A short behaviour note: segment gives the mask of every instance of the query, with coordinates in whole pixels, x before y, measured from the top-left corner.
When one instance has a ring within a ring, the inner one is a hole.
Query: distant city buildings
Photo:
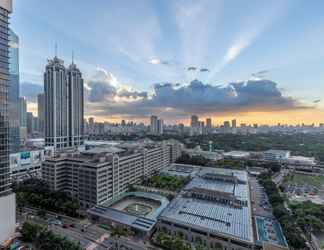
[[[81,145],[83,142],[84,130],[83,83],[82,74],[73,62],[67,70],[65,67],[63,61],[56,56],[51,60],[49,60],[45,70],[44,77],[45,103],[45,143],[49,146],[53,146],[58,149]]]

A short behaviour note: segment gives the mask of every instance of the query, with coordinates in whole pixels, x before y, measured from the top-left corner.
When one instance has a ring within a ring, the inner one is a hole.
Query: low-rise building
[[[296,156],[291,156],[287,158],[286,161],[288,164],[300,166],[312,166],[316,165],[316,161],[314,157],[310,157]]]
[[[250,152],[244,151],[231,151],[223,153],[224,158],[237,159],[246,159],[250,157]]]
[[[290,156],[290,151],[286,150],[275,150],[271,149],[264,152],[264,159],[268,161],[283,161],[287,160]]]
[[[114,146],[100,147],[96,147],[88,149],[57,152],[55,157],[45,160],[42,165],[42,177],[49,185],[52,190],[63,191],[78,199],[82,208],[87,208],[101,204],[127,191],[130,185],[139,183],[144,177],[148,177],[168,166],[178,157],[179,157],[173,147],[178,147],[177,143],[163,142],[132,142],[130,143],[122,143]]]
[[[225,169],[202,168],[197,175],[170,204],[162,213],[159,219],[158,229],[173,235],[182,234],[185,240],[192,242],[200,242],[207,248],[233,249],[237,250],[254,249],[254,241],[250,198],[248,180],[248,174],[244,171],[236,171]]]
[[[206,158],[206,159],[215,161],[223,159],[223,156],[219,153],[218,152],[206,151],[201,150],[201,148],[199,147],[197,147],[193,149],[183,149],[183,152],[187,154],[192,157],[193,156],[200,156]]]

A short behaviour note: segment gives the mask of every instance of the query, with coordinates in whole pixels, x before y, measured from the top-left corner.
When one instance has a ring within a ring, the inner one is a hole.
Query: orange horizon
[[[268,112],[255,112],[239,113],[235,115],[227,115],[211,116],[205,115],[199,116],[200,120],[205,122],[207,118],[212,118],[212,122],[214,126],[222,125],[224,121],[230,121],[236,118],[238,127],[242,123],[248,124],[269,125],[276,125],[279,123],[283,125],[285,124],[290,125],[298,125],[303,123],[307,125],[324,123],[324,110],[315,109],[309,110],[276,111]],[[147,118],[138,118],[128,119],[124,117],[113,116],[113,117],[96,116],[86,115],[85,118],[94,117],[97,122],[106,122],[119,123],[123,120],[128,121],[133,121],[137,123],[143,122],[145,124],[149,124],[149,119],[150,115],[147,116]],[[164,119],[166,124],[177,124],[182,123],[185,125],[190,125],[190,114],[187,119],[166,119],[167,117],[160,116]]]

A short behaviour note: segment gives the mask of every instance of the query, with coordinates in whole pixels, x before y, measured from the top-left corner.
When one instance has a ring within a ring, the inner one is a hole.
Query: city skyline
[[[27,3],[17,2],[11,22],[13,30],[21,37],[21,91],[27,96],[29,111],[36,113],[36,96],[42,89],[42,76],[46,60],[54,55],[54,44],[58,43],[58,56],[67,60],[75,50],[75,60],[84,74],[85,84],[85,117],[93,116],[100,121],[121,121],[121,119],[148,122],[151,115],[157,115],[167,123],[183,123],[188,124],[191,114],[196,114],[203,118],[211,117],[219,125],[222,121],[237,118],[241,123],[278,124],[322,123],[324,119],[322,100],[324,71],[322,60],[324,53],[322,46],[324,37],[320,31],[323,18],[319,10],[324,5],[319,0],[308,6],[306,2],[286,1],[273,1],[266,3],[251,2],[241,9],[238,2],[208,1],[140,2],[131,8],[125,8],[126,2],[113,1],[108,4],[97,1],[90,3],[83,1],[78,2],[78,12],[67,21],[64,17],[75,5],[71,3],[64,3],[65,9],[61,12],[49,13],[55,3],[31,1]],[[87,18],[89,22],[84,24],[81,13],[91,7],[92,11]],[[118,25],[110,21],[119,19]],[[50,15],[40,15],[46,12]]]

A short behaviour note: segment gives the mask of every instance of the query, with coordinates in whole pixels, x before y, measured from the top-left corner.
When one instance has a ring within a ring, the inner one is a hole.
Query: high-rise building
[[[34,117],[32,112],[27,112],[27,132],[28,134],[32,134],[33,133],[35,128],[34,122],[34,120],[35,122]]]
[[[164,122],[163,119],[158,119],[157,122],[157,134],[162,135],[163,133],[164,126]]]
[[[224,128],[227,128],[225,129],[230,128],[230,122],[228,121],[224,121]]]
[[[27,127],[27,102],[25,97],[20,97],[19,100],[19,119],[20,127]]]
[[[8,108],[9,130],[9,141],[10,145],[9,149],[11,153],[18,152],[20,147],[19,124],[19,39],[17,35],[9,28],[9,64],[10,82],[8,90]]]
[[[212,119],[211,118],[207,118],[206,121],[206,127],[207,129],[211,129],[212,127]]]
[[[69,112],[69,146],[78,146],[83,144],[84,138],[84,108],[83,91],[84,81],[82,75],[80,71],[72,60],[72,64],[69,67],[67,71],[67,79],[68,89],[69,97],[68,95],[69,104],[68,102]]]
[[[0,69],[0,131],[1,129],[0,138],[0,212],[0,245],[13,234],[15,230],[15,225],[16,221],[15,216],[15,194],[11,190],[9,159],[9,136],[8,109],[8,87],[10,83],[9,60],[9,15],[12,10],[12,0],[0,0],[0,30],[1,34],[0,39],[0,62],[1,60]]]
[[[236,119],[233,119],[232,122],[232,128],[236,128],[237,127],[237,123]]]
[[[45,97],[44,93],[40,93],[42,94],[38,94],[37,98],[38,116],[38,131],[43,134],[44,133],[45,123]]]
[[[163,119],[160,119],[156,116],[151,116],[150,121],[150,133],[155,135],[159,135],[163,134],[164,123]]]
[[[56,56],[53,59],[48,61],[44,76],[44,87],[45,93],[44,97],[45,107],[45,143],[49,146],[53,146],[57,149],[76,146],[83,144],[84,128],[84,121],[83,80],[81,72],[73,62],[67,70],[65,67],[63,61]]]
[[[199,120],[198,116],[194,115],[192,115],[191,118],[191,127],[199,127]]]
[[[48,61],[44,75],[45,104],[45,144],[48,146],[53,146],[59,149],[68,147],[69,143],[68,128],[69,115],[68,100],[68,88],[66,76],[66,70],[64,66],[64,62],[56,56],[54,58]]]
[[[151,134],[157,134],[158,130],[158,117],[153,115],[152,115],[150,119],[150,130]]]
[[[94,134],[94,129],[95,119],[92,117],[91,116],[88,120],[88,129],[87,133],[90,134]]]

